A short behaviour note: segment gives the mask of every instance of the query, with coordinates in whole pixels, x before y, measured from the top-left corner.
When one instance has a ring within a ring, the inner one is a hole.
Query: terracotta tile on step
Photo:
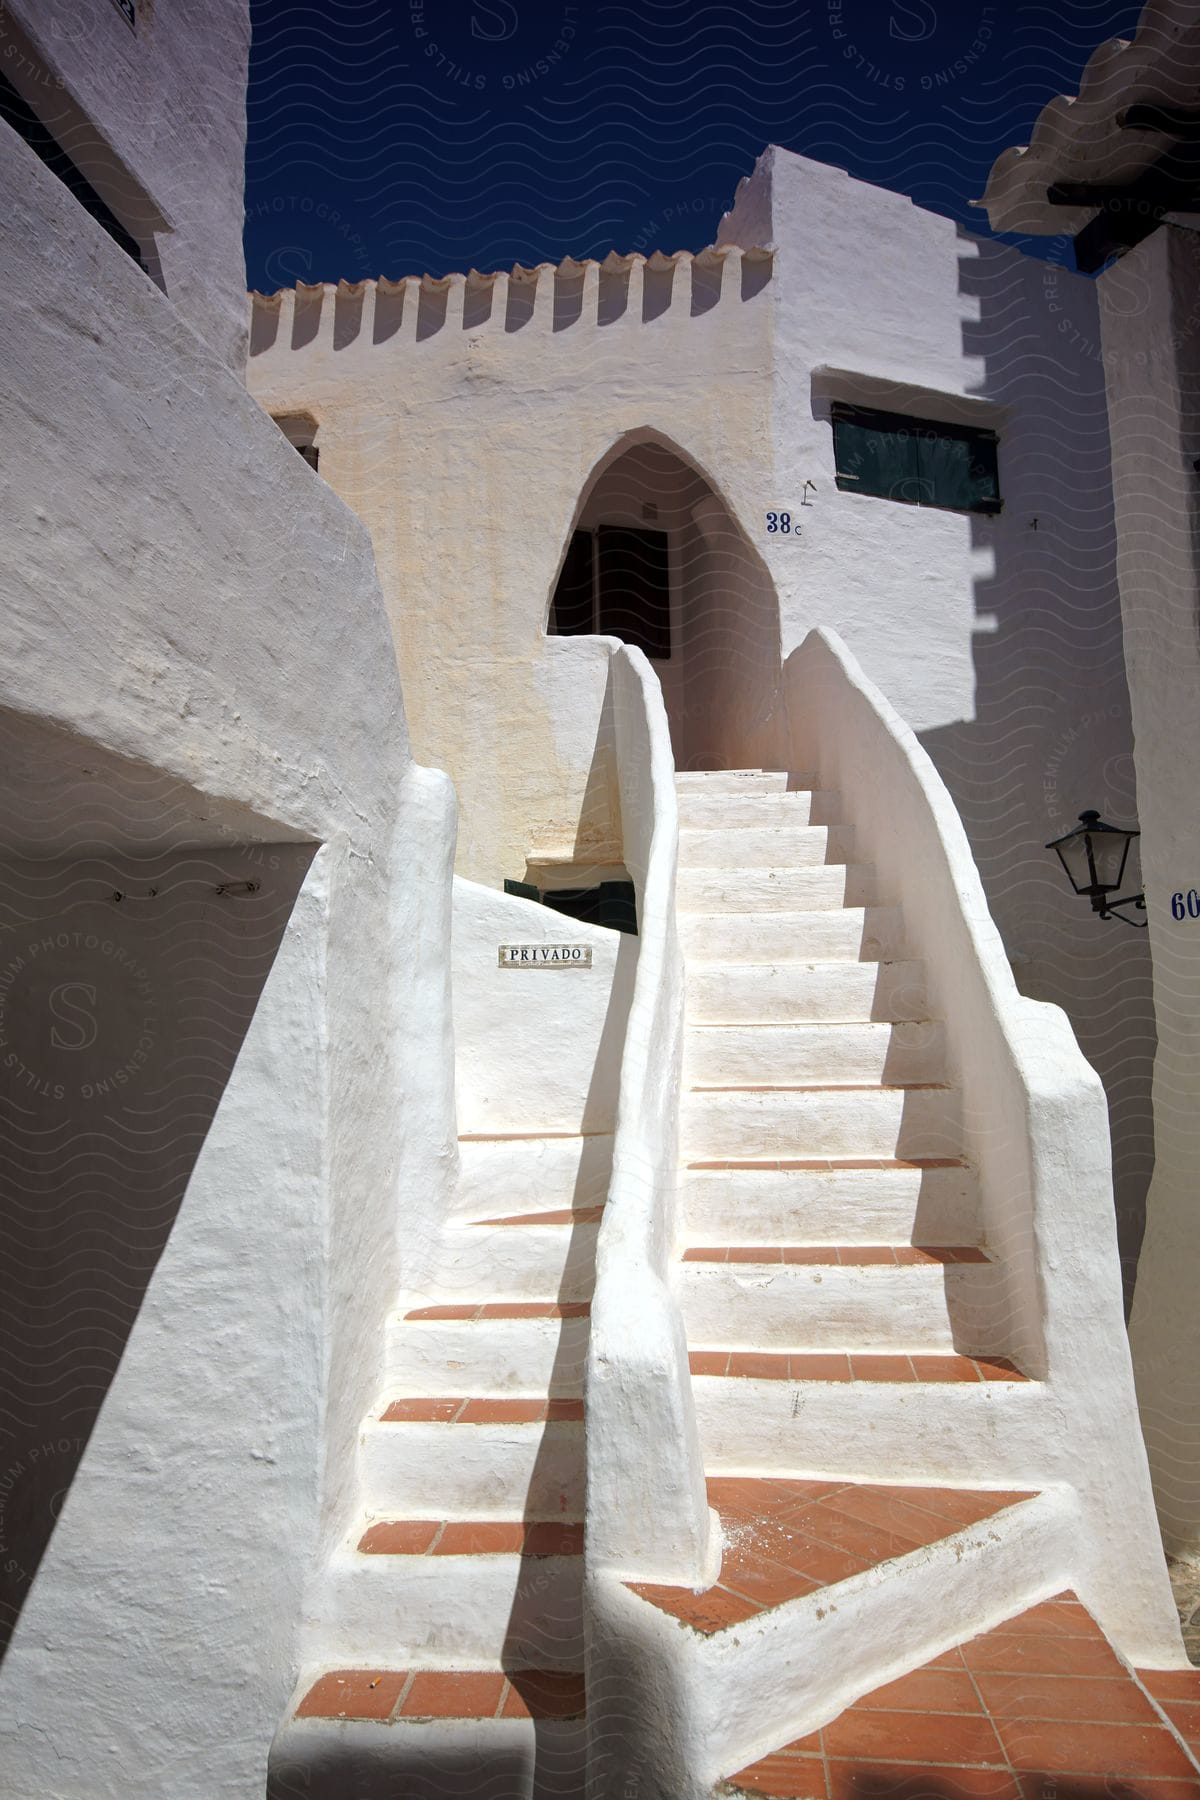
[[[408,1678],[407,1671],[350,1670],[327,1673],[311,1687],[297,1709],[297,1717],[312,1717],[383,1720],[389,1718]]]
[[[496,1302],[483,1305],[479,1308],[480,1320],[506,1318],[521,1318],[525,1319],[558,1317],[560,1310],[556,1303],[544,1302]]]
[[[1166,1728],[1134,1724],[1072,1723],[999,1719],[995,1722],[1012,1765],[1018,1772],[1105,1776],[1114,1774],[1126,1780],[1141,1777],[1195,1777],[1196,1772],[1187,1755]]]
[[[406,1320],[473,1320],[480,1309],[476,1303],[469,1305],[435,1305],[411,1310],[405,1314]]]
[[[907,1496],[913,1503],[943,1519],[956,1530],[992,1517],[998,1512],[1031,1497],[1029,1493],[946,1488],[907,1489]]]
[[[734,1351],[729,1358],[729,1376],[750,1379],[789,1380],[789,1359],[786,1353],[777,1353],[753,1351]]]
[[[506,1399],[489,1397],[469,1400],[463,1409],[459,1422],[466,1424],[503,1424],[536,1423],[544,1420],[546,1412],[546,1401],[538,1399]]]
[[[920,1508],[920,1490],[913,1491],[910,1498],[890,1490],[856,1487],[839,1494],[837,1504],[839,1511],[867,1526],[882,1529],[894,1537],[907,1541],[913,1548],[926,1546],[949,1534],[944,1523],[934,1515]]]
[[[1006,1766],[1004,1753],[990,1721],[979,1714],[926,1714],[866,1709],[853,1706],[823,1730],[824,1745],[829,1758],[883,1759],[890,1763],[934,1763]]]
[[[727,1247],[705,1247],[693,1246],[683,1251],[682,1262],[724,1263],[727,1259],[728,1251]]]
[[[1028,1379],[1010,1360],[1000,1357],[978,1357],[974,1360],[981,1376],[986,1381],[1024,1381]]]
[[[909,1356],[900,1354],[871,1354],[851,1353],[850,1357],[853,1379],[857,1381],[880,1382],[911,1382],[915,1378]]]
[[[441,1527],[439,1521],[379,1521],[369,1527],[358,1543],[359,1552],[366,1554],[407,1555],[421,1555],[430,1549]]]
[[[536,1719],[567,1719],[583,1717],[585,1711],[585,1688],[583,1675],[575,1672],[531,1670],[510,1671],[501,1717],[529,1717]]]
[[[985,1705],[995,1719],[1054,1720],[1077,1723],[1144,1723],[1156,1726],[1161,1722],[1150,1700],[1130,1678],[1053,1675],[999,1674],[980,1671],[975,1678]]]
[[[791,1379],[795,1381],[824,1381],[847,1382],[853,1379],[849,1356],[842,1353],[792,1353],[789,1358]]]
[[[1184,1702],[1172,1699],[1159,1700],[1159,1704],[1167,1715],[1175,1729],[1185,1738],[1194,1753],[1200,1752],[1200,1701]]]
[[[862,1573],[873,1561],[832,1545],[811,1542],[802,1554],[797,1554],[797,1564],[801,1572],[819,1587],[827,1587]]]
[[[822,1757],[824,1753],[822,1734],[819,1730],[782,1746],[777,1754],[796,1757]]]
[[[768,1558],[752,1559],[735,1566],[722,1566],[721,1585],[724,1590],[753,1602],[760,1610],[770,1610],[812,1592],[824,1584]]]
[[[505,1677],[500,1672],[423,1671],[416,1673],[399,1716],[405,1719],[419,1717],[460,1718],[490,1718],[496,1716],[505,1686]]]
[[[692,1375],[725,1376],[728,1371],[730,1351],[699,1351],[689,1352],[689,1368]]]
[[[1039,1603],[992,1628],[996,1633],[1028,1636],[1043,1632],[1058,1636],[1103,1637],[1098,1625],[1073,1593],[1068,1592]]]
[[[947,1766],[920,1767],[889,1762],[832,1761],[828,1764],[830,1800],[1030,1800],[1023,1795],[1019,1780],[1002,1768]],[[1062,1794],[1037,1795],[1036,1800],[1066,1800]],[[1093,1800],[1112,1800],[1111,1796],[1097,1794]],[[1086,1800],[1083,1795],[1074,1795],[1071,1800]]]
[[[911,1539],[875,1525],[869,1525],[838,1510],[836,1501],[807,1511],[790,1521],[799,1531],[805,1532],[822,1545],[851,1555],[873,1565],[910,1553],[914,1546]]]
[[[871,1692],[855,1703],[858,1708],[866,1710],[909,1711],[928,1713],[957,1713],[980,1714],[982,1709],[975,1684],[960,1664],[958,1668],[919,1668]]]
[[[410,1398],[391,1402],[382,1415],[383,1422],[393,1423],[406,1422],[425,1422],[442,1423],[454,1421],[464,1403],[463,1398]]]
[[[735,1789],[756,1796],[766,1796],[773,1800],[827,1800],[828,1794],[823,1762],[818,1759],[794,1757],[779,1752],[764,1758],[730,1778],[729,1785]]]
[[[966,1383],[979,1385],[980,1375],[973,1358],[950,1355],[943,1356],[914,1354],[911,1359],[915,1376],[918,1381],[933,1383]]]
[[[526,1530],[523,1521],[509,1521],[447,1522],[434,1552],[438,1556],[455,1555],[520,1554]]]
[[[731,1625],[739,1624],[756,1615],[761,1609],[753,1603],[715,1586],[699,1596],[686,1589],[648,1584],[631,1584],[630,1588],[664,1612],[705,1635],[710,1635]]]
[[[782,1260],[786,1265],[801,1266],[826,1266],[836,1264],[838,1259],[837,1248],[825,1246],[793,1245],[782,1247]]]
[[[545,1417],[548,1422],[575,1422],[582,1421],[584,1414],[584,1401],[580,1398],[570,1398],[564,1397],[547,1400]]]
[[[524,1555],[531,1557],[558,1556],[576,1556],[582,1554],[584,1546],[584,1526],[582,1522],[548,1520],[530,1522],[525,1526]]]
[[[897,1261],[897,1253],[892,1246],[853,1246],[839,1248],[837,1252],[838,1261],[844,1266],[860,1266],[895,1265]]]

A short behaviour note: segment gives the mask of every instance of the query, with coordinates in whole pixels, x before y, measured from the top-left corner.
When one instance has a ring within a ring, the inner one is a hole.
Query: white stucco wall
[[[248,0],[216,0],[199,8],[156,0],[138,0],[136,32],[113,3],[80,5],[76,0],[8,0],[0,20],[0,67],[125,226],[152,251],[167,292],[196,332],[232,367],[242,367],[246,341],[242,231],[246,76],[250,36]]]
[[[1200,1138],[1200,923],[1186,911],[1186,897],[1200,882],[1196,848],[1200,833],[1195,769],[1200,747],[1200,642],[1197,635],[1196,460],[1200,453],[1200,242],[1193,231],[1165,226],[1117,263],[1099,282],[1120,542],[1119,567],[1140,796],[1141,852],[1154,971],[1158,1048],[1154,1068],[1155,1164],[1131,1327],[1139,1396],[1165,1542],[1174,1551],[1200,1552],[1200,1325],[1196,1304],[1199,1256],[1195,1207]],[[1173,916],[1174,894],[1183,894],[1183,918]]]
[[[0,626],[0,699],[14,774],[1,828],[11,848],[45,812],[73,815],[97,852],[129,843],[131,815],[150,795],[158,829],[134,837],[141,854],[289,843],[319,845],[178,1213],[1,1669],[0,1786],[15,1799],[181,1796],[261,1792],[270,1737],[292,1684],[304,1592],[320,1553],[345,1527],[359,1423],[379,1384],[385,1311],[434,1232],[455,1157],[447,954],[453,822],[448,783],[412,765],[391,644],[366,532],[288,445],[171,301],[142,275],[23,144],[0,132],[8,328],[0,378],[13,456],[0,477],[8,532]],[[112,1113],[116,1142],[136,1141],[140,1089]],[[30,797],[48,740],[55,780]],[[71,1131],[71,1116],[34,1114],[31,1127]],[[5,1459],[35,1448],[10,1427]]]
[[[772,148],[741,187],[717,240],[745,251],[773,244],[774,262],[726,263],[680,260],[665,306],[666,261],[632,267],[625,313],[611,316],[621,261],[511,276],[308,289],[256,303],[249,384],[270,411],[310,410],[318,421],[322,473],[369,525],[378,554],[419,755],[450,770],[462,797],[459,872],[488,883],[523,874],[527,856],[619,863],[610,775],[598,742],[604,674],[594,643],[543,638],[547,604],[572,520],[618,505],[629,518],[671,497],[607,454],[650,433],[679,452],[712,496],[690,505],[677,556],[680,656],[659,665],[680,765],[759,764],[777,759],[780,664],[814,624],[836,628],[930,750],[959,807],[1023,992],[1064,1006],[1110,1097],[1118,1213],[1127,1280],[1137,1258],[1151,1158],[1149,1089],[1153,1031],[1147,946],[1128,930],[1091,919],[1042,847],[1089,805],[1124,823],[1136,814],[1108,476],[1106,417],[1094,286],[821,164]],[[998,428],[1003,513],[989,518],[913,507],[836,490],[829,405],[838,398]],[[800,532],[768,534],[766,512],[788,510]]]

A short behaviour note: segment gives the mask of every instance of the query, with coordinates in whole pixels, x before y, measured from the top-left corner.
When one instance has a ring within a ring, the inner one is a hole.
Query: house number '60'
[[[1195,888],[1188,890],[1186,896],[1181,892],[1176,892],[1171,898],[1171,909],[1173,917],[1178,921],[1186,916],[1195,919],[1200,918],[1200,893]]]

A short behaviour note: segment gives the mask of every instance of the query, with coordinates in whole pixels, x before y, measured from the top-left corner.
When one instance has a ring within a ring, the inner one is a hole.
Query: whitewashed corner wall
[[[770,258],[732,254],[711,259],[621,258],[491,276],[303,289],[254,302],[248,382],[270,413],[309,412],[317,422],[321,472],[370,528],[388,602],[417,754],[452,774],[462,801],[459,874],[495,885],[504,876],[522,877],[529,856],[605,865],[621,859],[610,782],[597,782],[593,762],[607,678],[607,653],[595,640],[545,637],[550,598],[573,525],[616,452],[649,442],[680,449],[686,472],[715,486],[740,523],[752,518],[769,483]]]
[[[139,5],[135,33],[117,5],[77,5],[74,0],[8,0],[0,17],[0,49],[5,73],[119,218],[140,239],[174,306],[221,360],[241,372],[247,346],[242,235],[250,18],[247,0],[214,0],[200,8],[152,3]]]
[[[1149,1089],[1154,1030],[1146,936],[1095,919],[1069,891],[1045,843],[1069,829],[1084,806],[1126,824],[1138,813],[1115,554],[1104,380],[1095,284],[1052,261],[1037,261],[829,167],[771,148],[741,189],[720,241],[775,243],[772,487],[763,505],[790,509],[800,535],[754,532],[778,590],[785,659],[814,625],[833,627],[928,748],[960,811],[1021,991],[1063,1007],[1108,1092],[1118,1222],[1127,1291],[1136,1267],[1153,1155]],[[994,517],[956,514],[836,490],[829,411],[835,399],[901,412],[996,428],[1003,511]]]
[[[0,1787],[15,1800],[41,1800],[49,1783],[66,1800],[261,1792],[270,1737],[292,1684],[307,1582],[344,1519],[358,1423],[377,1393],[384,1313],[436,1224],[455,1161],[447,953],[454,810],[446,778],[413,768],[387,623],[365,530],[303,463],[181,315],[19,141],[2,135],[8,323],[1,373],[8,430],[22,451],[4,467],[7,532],[0,640],[0,719],[15,771],[0,819],[6,848],[29,848],[30,823],[57,816],[105,854],[157,854],[165,841],[219,858],[273,843],[316,851],[175,1220],[1,1667]],[[112,1111],[118,1135],[137,1126],[138,1082]],[[5,1458],[21,1459],[10,1419]]]
[[[1197,1173],[1200,1168],[1200,1036],[1200,926],[1193,912],[1200,876],[1196,767],[1200,751],[1200,642],[1197,635],[1197,460],[1200,454],[1200,248],[1192,230],[1163,226],[1099,279],[1120,548],[1119,570],[1136,743],[1149,944],[1154,956],[1154,1002],[1159,1039],[1154,1070],[1155,1167],[1148,1203],[1147,1230],[1130,1325],[1141,1407],[1165,1542],[1172,1552],[1200,1552],[1200,1397],[1196,1378],[1200,1341],[1196,1300],[1200,1253],[1196,1228]]]

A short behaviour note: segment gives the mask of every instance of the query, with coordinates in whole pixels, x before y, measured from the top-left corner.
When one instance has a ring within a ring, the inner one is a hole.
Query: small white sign
[[[592,967],[592,948],[589,944],[503,944],[499,946],[498,962],[501,967],[543,968]]]

